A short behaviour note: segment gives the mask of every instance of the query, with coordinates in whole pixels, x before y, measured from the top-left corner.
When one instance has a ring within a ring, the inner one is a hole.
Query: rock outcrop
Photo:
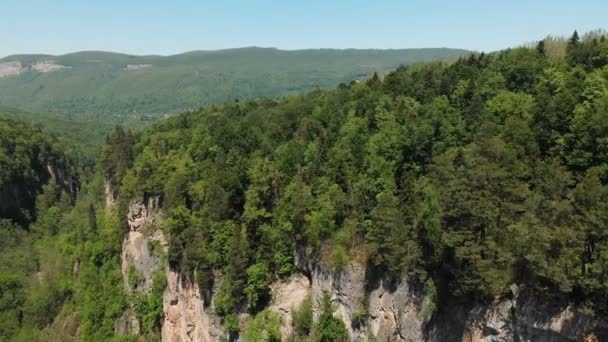
[[[365,267],[357,263],[352,263],[339,272],[316,262],[306,253],[296,254],[296,263],[299,271],[287,280],[271,284],[271,302],[268,308],[280,315],[282,336],[285,341],[293,334],[291,313],[309,297],[312,302],[314,319],[318,318],[323,298],[326,292],[334,304],[336,317],[345,323],[351,341],[508,342],[542,342],[583,341],[589,342],[608,341],[608,326],[605,321],[578,312],[571,306],[555,298],[547,298],[514,285],[509,298],[496,298],[493,302],[484,304],[455,303],[433,315],[433,303],[423,284],[405,276],[399,279],[386,279],[380,275],[369,274]],[[229,339],[227,333],[213,307],[213,300],[205,299],[197,283],[170,269],[162,255],[167,252],[167,240],[159,226],[162,216],[158,197],[131,202],[128,213],[129,230],[125,235],[122,252],[122,270],[127,291],[146,293],[152,288],[155,272],[164,272],[167,284],[163,294],[163,318],[161,330],[162,340],[172,342],[217,341]],[[120,334],[139,334],[140,325],[130,307],[116,325],[116,332]],[[114,193],[106,189],[106,202],[112,205],[116,200]],[[249,317],[245,314],[240,316],[242,326],[246,326]],[[219,276],[215,275],[215,286],[220,284]],[[215,287],[208,292],[212,294],[217,292]]]
[[[21,62],[17,61],[12,61],[8,62],[0,63],[0,77],[1,77],[13,76],[18,75],[25,71],[23,71],[23,66]]]
[[[153,275],[158,269],[166,267],[161,262],[160,257],[161,253],[166,253],[167,247],[167,242],[162,231],[156,227],[162,216],[159,206],[159,199],[156,197],[141,201],[135,201],[130,204],[128,214],[128,222],[129,230],[124,237],[121,256],[121,269],[127,291],[137,290],[143,293],[148,293],[152,286]],[[158,250],[153,254],[150,249],[154,245]],[[132,285],[134,279],[136,283]]]
[[[162,326],[162,340],[170,342],[206,342],[219,341],[222,336],[226,336],[221,323],[221,319],[215,314],[211,303],[206,307],[198,285],[186,279],[182,279],[181,275],[170,270],[167,274],[167,286],[163,294],[164,320]]]
[[[313,269],[312,274],[312,291],[313,316],[316,321],[319,315],[324,294],[327,293],[334,304],[335,308],[335,316],[344,322],[351,337],[358,340],[365,337],[365,331],[354,328],[352,319],[357,312],[364,310],[365,280],[365,271],[363,267],[358,264],[354,263],[339,272],[337,272],[323,266],[319,266]]]
[[[212,303],[204,303],[200,290],[197,284],[183,277],[178,273],[171,270],[162,257],[167,253],[167,240],[159,225],[162,219],[162,214],[158,197],[154,197],[143,200],[132,201],[128,209],[128,221],[129,231],[124,235],[121,258],[121,268],[127,293],[135,291],[142,293],[147,293],[152,289],[155,272],[164,272],[166,279],[166,287],[163,294],[163,307],[164,317],[161,329],[162,340],[176,342],[217,341],[225,334],[219,317],[213,313]],[[115,330],[117,334],[124,335],[133,334],[137,336],[140,332],[140,325],[135,316],[132,308],[128,308],[116,325]],[[114,193],[106,186],[106,203],[114,204],[116,200]]]
[[[41,73],[45,73],[57,71],[71,68],[71,67],[58,64],[51,60],[42,60],[31,64],[27,64],[20,61],[12,61],[0,63],[0,77],[16,76],[27,72],[36,71]]]
[[[433,305],[430,298],[425,292],[422,285],[417,282],[408,280],[406,276],[398,280],[380,279],[378,285],[369,294],[368,318],[366,324],[369,331],[369,335],[380,341],[421,341],[425,339],[425,330],[432,311],[429,306]]]
[[[490,303],[474,305],[467,310],[463,310],[462,306],[456,305],[445,309],[438,317],[429,331],[426,340],[436,342],[442,341],[467,342],[559,342],[574,341],[595,342],[608,340],[608,325],[606,321],[593,316],[578,312],[575,308],[562,298],[551,297],[523,289],[513,285],[511,298],[502,298],[498,297]]]
[[[295,274],[286,281],[278,281],[271,285],[271,294],[272,300],[269,309],[277,313],[281,319],[281,325],[280,330],[282,336],[287,337],[293,334],[292,321],[292,311],[299,308],[303,303],[311,294],[311,284],[308,278],[300,274]]]

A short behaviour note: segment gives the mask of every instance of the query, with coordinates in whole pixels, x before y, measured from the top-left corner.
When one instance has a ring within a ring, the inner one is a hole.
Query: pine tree
[[[580,43],[580,38],[577,31],[575,30],[568,42],[568,46],[569,48],[573,48],[577,47]]]
[[[545,42],[546,41],[542,40],[538,42],[536,49],[540,55],[544,57],[546,55]]]

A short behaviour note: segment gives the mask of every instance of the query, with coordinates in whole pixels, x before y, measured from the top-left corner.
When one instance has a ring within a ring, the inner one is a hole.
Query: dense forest
[[[510,283],[523,283],[540,290],[565,294],[586,311],[607,315],[608,282],[608,43],[605,36],[592,34],[582,39],[575,33],[568,41],[544,40],[536,46],[470,56],[452,64],[436,63],[402,67],[382,78],[375,76],[366,81],[340,85],[337,89],[278,100],[232,103],[186,114],[162,122],[138,136],[129,154],[123,154],[125,139],[111,141],[101,161],[105,176],[113,180],[123,198],[161,196],[167,216],[163,228],[170,237],[169,260],[171,267],[196,278],[203,289],[210,289],[212,269],[225,274],[214,305],[229,323],[239,311],[259,312],[267,305],[270,281],[294,273],[294,251],[306,247],[310,255],[338,269],[354,260],[368,265],[368,274],[408,273],[439,292],[437,307],[444,298],[489,299],[508,290]]]
[[[433,316],[452,300],[485,301],[508,292],[511,283],[524,284],[535,291],[567,297],[581,312],[606,317],[608,290],[608,37],[593,32],[580,38],[576,32],[569,40],[547,39],[532,46],[464,57],[453,63],[442,62],[404,66],[382,77],[375,75],[367,80],[287,98],[232,102],[168,118],[138,134],[116,127],[105,144],[94,177],[83,185],[74,206],[46,186],[37,199],[35,224],[19,226],[3,220],[3,257],[0,290],[0,340],[70,339],[77,333],[83,341],[109,340],[114,333],[114,324],[128,304],[119,269],[120,241],[126,229],[126,207],[133,198],[160,197],[165,218],[160,227],[169,238],[168,264],[209,292],[215,285],[214,306],[230,333],[239,334],[247,341],[259,340],[261,332],[270,341],[280,338],[276,318],[267,309],[271,283],[297,272],[295,255],[302,251],[310,259],[339,271],[353,262],[365,265],[369,277],[406,274],[434,294]],[[328,298],[314,323],[309,305],[294,312],[295,340],[346,341],[344,324],[335,318]],[[157,336],[162,316],[162,281],[146,296],[135,298],[138,317],[143,319],[145,336]],[[105,179],[119,196],[117,207],[104,207],[102,198]],[[237,315],[246,311],[254,317],[245,331],[240,331]],[[221,284],[214,284],[213,273],[222,273]],[[25,256],[26,243],[34,246]],[[130,337],[113,337],[116,342]]]

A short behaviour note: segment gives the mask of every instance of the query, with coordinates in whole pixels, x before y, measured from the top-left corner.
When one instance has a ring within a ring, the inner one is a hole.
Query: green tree
[[[349,337],[345,324],[334,316],[335,309],[334,308],[328,293],[324,293],[321,305],[321,312],[316,325],[315,336],[314,340],[320,342],[336,342],[347,341]]]

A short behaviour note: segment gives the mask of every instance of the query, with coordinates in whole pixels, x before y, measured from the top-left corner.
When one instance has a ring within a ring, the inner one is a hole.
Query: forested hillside
[[[181,115],[159,123],[139,136],[132,148],[133,158],[116,152],[124,150],[124,138],[111,143],[101,163],[106,177],[113,180],[122,198],[161,196],[166,217],[162,229],[169,237],[169,266],[196,279],[202,289],[211,290],[214,269],[224,274],[213,305],[233,330],[237,312],[257,313],[269,303],[269,283],[295,272],[294,251],[307,247],[311,258],[340,270],[354,260],[368,265],[368,276],[410,274],[438,292],[437,307],[450,298],[485,300],[509,291],[510,283],[524,284],[539,291],[566,296],[584,312],[607,315],[608,301],[608,102],[608,43],[605,36],[593,35],[581,40],[576,33],[569,41],[541,41],[538,46],[470,56],[452,64],[438,63],[402,67],[383,78],[375,76],[364,82],[339,85],[337,89],[279,100],[243,101]]]
[[[54,137],[63,141],[64,152],[77,164],[79,168],[83,168],[90,172],[94,170],[97,158],[99,154],[101,145],[105,142],[105,138],[112,129],[117,123],[110,120],[106,121],[88,119],[75,115],[56,113],[32,113],[12,108],[0,107],[0,119],[6,119],[17,122],[25,123]],[[137,126],[149,125],[151,122],[144,122],[137,120]],[[135,125],[134,121],[121,121],[126,125]]]
[[[510,295],[512,283],[539,295],[566,299],[579,313],[592,317],[608,318],[608,37],[596,34],[580,38],[575,34],[569,40],[547,39],[534,46],[468,56],[451,63],[439,62],[401,67],[383,77],[376,75],[361,82],[348,82],[332,89],[279,99],[241,100],[197,110],[166,119],[139,133],[116,127],[103,147],[96,174],[82,186],[74,206],[55,188],[46,186],[38,196],[32,225],[2,221],[3,249],[0,277],[0,340],[123,341],[158,340],[164,319],[165,278],[155,273],[148,293],[134,291],[145,279],[128,267],[127,280],[121,274],[121,242],[131,229],[127,211],[132,202],[159,198],[163,218],[156,227],[167,239],[168,254],[161,257],[183,282],[192,281],[199,285],[208,310],[214,309],[232,339],[239,336],[245,341],[280,341],[279,317],[267,309],[271,300],[271,284],[297,273],[312,276],[303,263],[323,266],[339,272],[356,264],[365,266],[365,281],[406,277],[423,288],[429,299],[423,314],[428,321],[446,312],[453,303],[485,303]],[[310,300],[292,312],[294,341],[348,341],[348,326],[337,317],[328,295],[314,314]],[[117,336],[116,321],[125,321],[124,311],[129,309],[140,323],[139,336]],[[369,317],[369,298],[362,294],[361,309],[352,313],[351,329],[362,329]],[[0,136],[7,162],[26,153],[11,146],[29,134],[13,134],[6,144]],[[150,244],[150,250],[162,250],[161,246]]]
[[[25,331],[50,323],[61,308],[63,300],[71,294],[66,278],[61,279],[58,275],[65,271],[63,261],[64,257],[57,248],[59,240],[55,236],[63,229],[63,223],[67,218],[66,214],[73,205],[79,189],[79,179],[76,165],[65,153],[66,147],[65,143],[43,132],[16,121],[0,119],[0,251],[0,336],[0,341],[12,341],[20,329]]]
[[[81,52],[58,56],[42,55],[16,55],[0,59],[0,105],[18,108],[32,112],[76,114],[78,118],[85,118],[103,122],[118,122],[125,123],[129,120],[152,117],[157,118],[163,115],[239,99],[272,98],[324,88],[334,87],[338,83],[366,77],[375,71],[384,72],[400,65],[439,60],[454,59],[468,52],[460,49],[350,50],[334,50],[330,49],[285,51],[269,48],[242,48],[216,51],[197,51],[171,56],[137,56],[104,52]]]

